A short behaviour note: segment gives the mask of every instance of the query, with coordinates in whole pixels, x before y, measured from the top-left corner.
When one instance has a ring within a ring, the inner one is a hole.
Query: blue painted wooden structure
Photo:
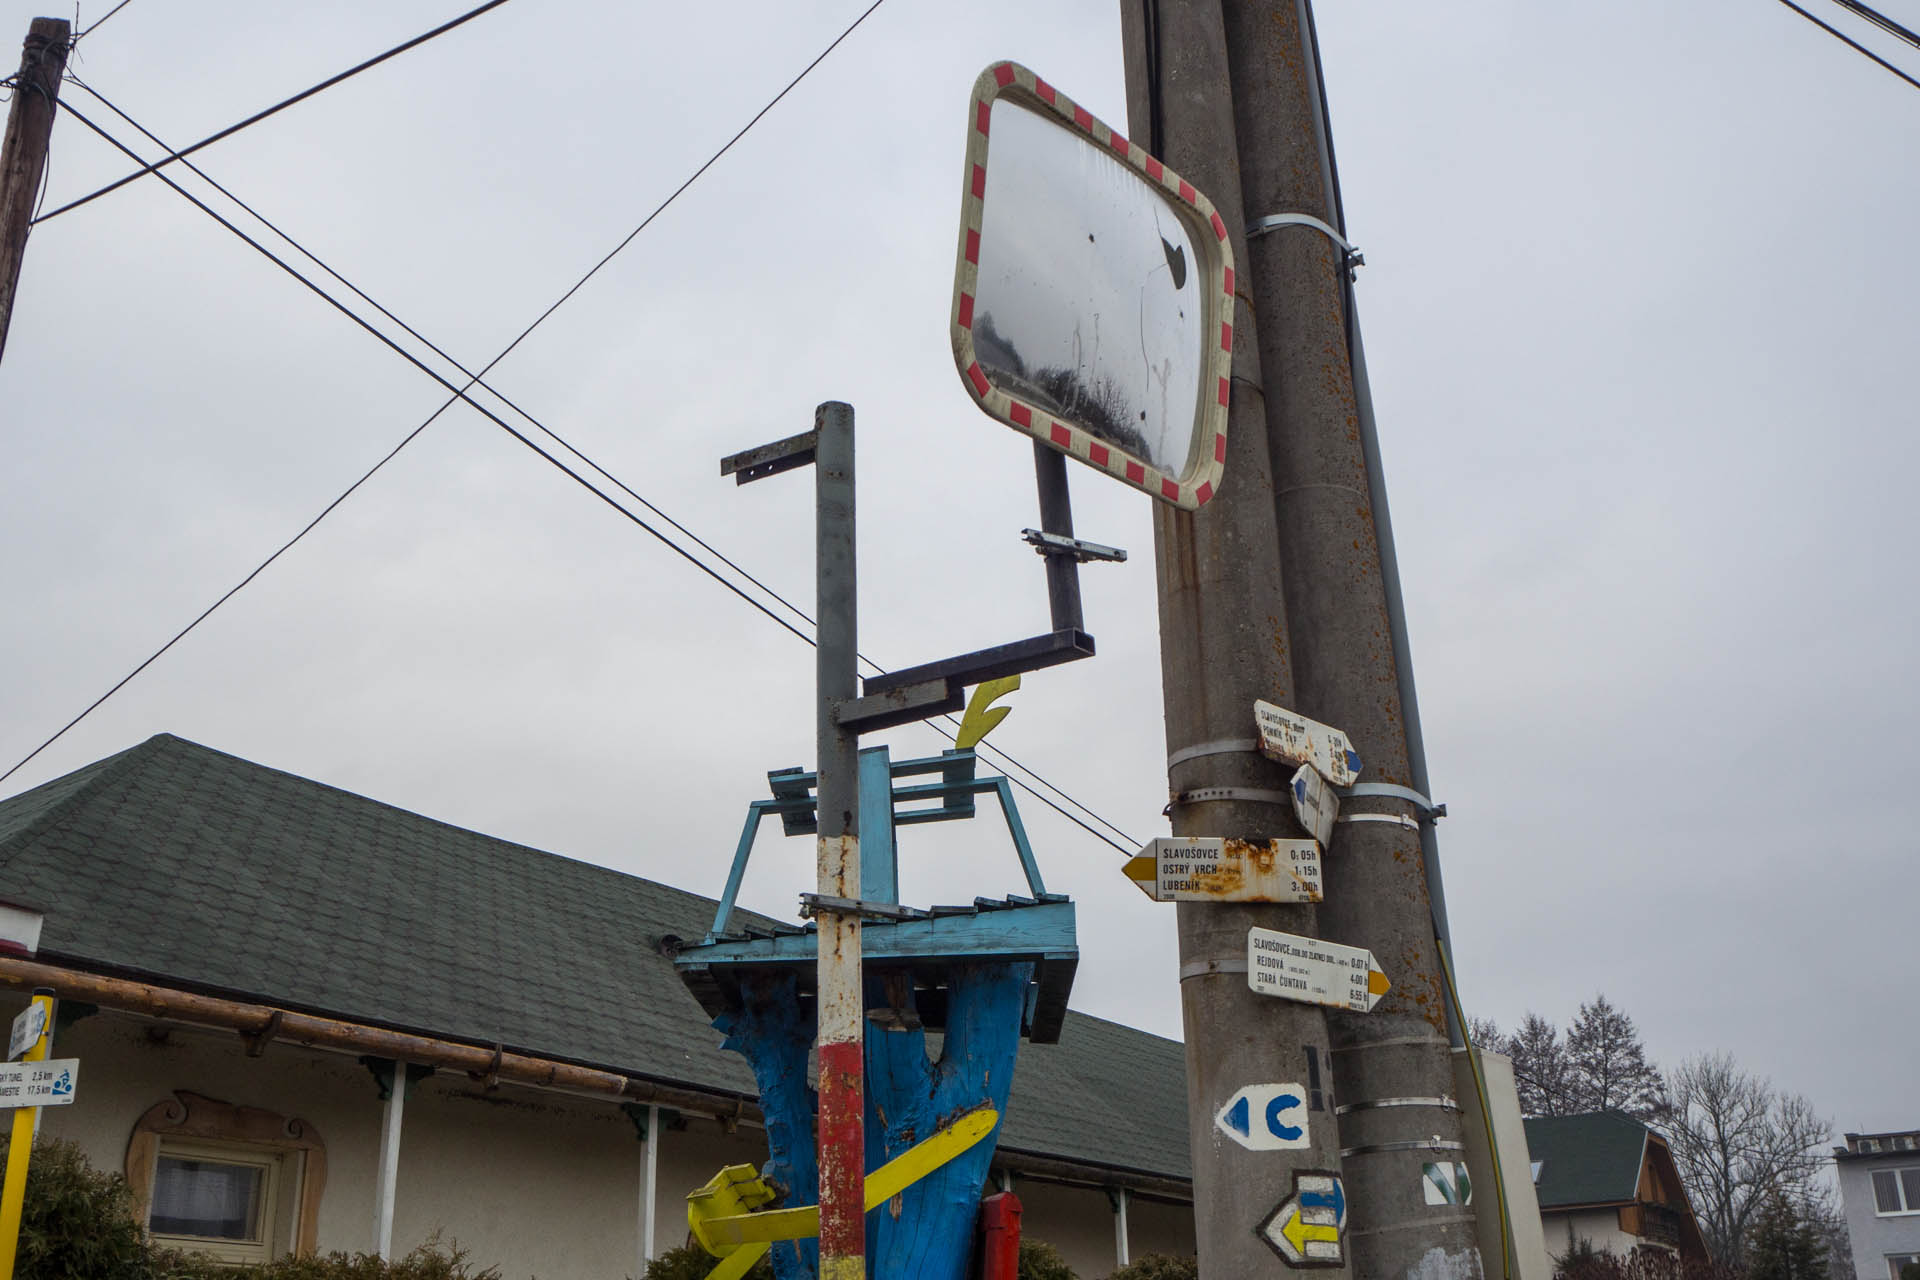
[[[863,923],[862,944],[868,1025],[865,1037],[867,1168],[877,1167],[968,1111],[987,1103],[1004,1115],[1020,1039],[1057,1040],[1077,960],[1072,902],[1046,889],[1005,777],[980,776],[972,750],[894,763],[884,746],[861,751],[861,901],[895,910]],[[788,835],[814,831],[813,775],[791,768],[768,774],[771,798],[752,802],[710,933],[675,956],[680,974],[726,1036],[724,1046],[745,1056],[759,1086],[771,1157],[761,1173],[783,1192],[778,1205],[813,1204],[818,1196],[813,1124],[817,1103],[806,1069],[815,1031],[813,995],[817,940],[813,927],[735,925],[737,895],[761,822],[778,813]],[[867,1215],[868,1274],[875,1279],[962,1280],[978,1203],[996,1143],[989,1138]],[[898,904],[897,826],[975,817],[977,796],[997,796],[1029,894],[914,910]],[[801,1241],[776,1244],[770,1254],[779,1280],[803,1280],[817,1274],[817,1245]],[[925,1036],[929,1029],[945,1031],[938,1060],[929,1058]]]

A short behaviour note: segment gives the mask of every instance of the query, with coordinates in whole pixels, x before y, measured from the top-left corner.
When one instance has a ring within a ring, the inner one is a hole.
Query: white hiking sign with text
[[[1248,931],[1247,985],[1256,993],[1359,1012],[1369,1012],[1392,985],[1370,951],[1366,949],[1255,927]]]

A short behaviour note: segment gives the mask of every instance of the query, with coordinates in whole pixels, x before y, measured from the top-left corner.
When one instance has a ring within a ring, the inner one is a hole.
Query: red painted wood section
[[[820,1250],[822,1258],[863,1258],[865,1254],[863,1046],[859,1040],[820,1044],[819,1118]]]
[[[1012,1192],[1003,1192],[984,1198],[980,1211],[980,1239],[978,1280],[1017,1280],[1022,1208],[1020,1201]]]

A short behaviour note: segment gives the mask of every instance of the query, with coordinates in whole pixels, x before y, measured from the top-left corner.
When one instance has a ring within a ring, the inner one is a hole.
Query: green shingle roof
[[[1616,1112],[1597,1112],[1569,1116],[1526,1119],[1524,1125],[1531,1158],[1542,1165],[1535,1192],[1542,1210],[1583,1205],[1607,1205],[1636,1200],[1648,1131],[1642,1123]]]
[[[662,936],[702,937],[713,916],[712,899],[453,826],[162,733],[144,743],[0,803],[0,897],[33,902],[47,913],[39,953],[44,960],[565,1060],[706,1090],[752,1097],[755,1087],[742,1059],[726,1051],[659,947]],[[1071,1012],[1057,1046],[1023,1046],[1002,1142],[1012,1150],[1188,1179],[1183,1049],[1177,1042]]]

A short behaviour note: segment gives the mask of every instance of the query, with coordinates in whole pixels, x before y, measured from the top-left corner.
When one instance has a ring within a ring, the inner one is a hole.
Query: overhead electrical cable
[[[73,42],[76,43],[102,25],[127,6],[133,0],[122,0],[104,15],[73,36]]]
[[[769,586],[567,441],[460,361],[319,258],[270,219],[188,159],[182,164],[243,210],[305,258],[470,379],[469,390],[476,386],[488,392],[563,448],[760,590],[801,617],[810,627],[815,621]],[[159,147],[167,144],[78,77],[68,76],[71,81]]]
[[[144,670],[314,528],[327,515],[457,400],[467,398],[464,394],[478,384],[606,479],[630,495],[705,550],[812,626],[815,621],[802,609],[712,546],[545,425],[522,407],[481,381],[481,375],[471,374],[452,356],[330,267],[275,224],[189,161],[185,166],[378,311],[456,367],[471,380],[329,505],[294,537],[277,550],[158,650],[130,672],[78,715],[0,777],[0,782],[43,751]],[[477,404],[469,403],[545,459],[572,477],[682,556],[808,644],[814,641],[533,444],[525,437]],[[452,390],[451,384],[290,266],[164,175],[160,178],[228,230],[243,240],[423,371]],[[1109,820],[1008,753],[982,744],[982,749],[1028,777],[1136,846],[1134,840]],[[1035,798],[1122,853],[1133,850],[1097,830],[1016,775],[1012,780]],[[97,91],[77,79],[74,80],[84,90],[159,146],[167,145]],[[139,157],[70,105],[68,109],[86,125],[138,160]],[[930,721],[923,722],[952,741],[955,735]],[[886,669],[875,661],[862,655],[862,660],[882,672]],[[955,724],[951,716],[944,718]]]
[[[165,174],[159,175],[162,181],[218,222],[226,229],[251,246],[305,286],[455,394],[373,468],[366,473],[292,539],[232,588],[183,630],[177,634],[79,715],[0,777],[1,782],[51,744],[115,692],[135,677],[162,654],[169,649],[228,599],[249,583],[270,564],[302,538],[348,495],[415,438],[448,407],[457,400],[465,399],[474,408],[551,464],[565,473],[678,554],[736,594],[794,635],[811,645],[814,641],[600,490],[559,460],[541,449],[524,435],[465,395],[477,384],[483,386],[480,374],[469,374],[469,380],[464,387],[454,389],[453,383],[437,374],[416,357],[330,295],[311,280],[255,240],[247,235]],[[541,423],[507,397],[487,386],[485,389],[588,465],[812,625],[812,619],[806,613],[709,545],[690,530],[654,505]],[[262,215],[189,162],[187,166],[313,262],[409,333],[451,363],[463,373],[468,371],[443,350],[401,320],[294,240]],[[1030,768],[1006,753],[989,748],[995,754],[1029,775],[1036,781],[1135,845],[1121,829]],[[1033,797],[1119,851],[1131,854],[1132,850],[1097,830],[1017,776],[1012,779]],[[100,94],[82,82],[80,87],[159,145],[166,145]],[[133,158],[140,159],[137,155],[68,103],[68,111],[97,133]],[[930,721],[925,723],[951,740],[953,736]],[[503,352],[486,368],[490,370],[507,352]],[[613,255],[603,258],[592,270],[596,271]],[[865,659],[877,669],[884,669],[870,659]],[[521,334],[522,339],[535,327],[531,326]],[[560,300],[577,291],[578,285]],[[551,314],[553,307],[546,314]]]
[[[672,201],[729,148],[750,128],[751,128],[767,111],[790,91],[802,79],[878,7],[881,0],[875,0],[875,3],[866,10],[691,178],[674,192],[631,234],[617,248],[594,266],[584,278],[537,318],[510,346],[486,366],[481,375],[468,374],[472,380],[461,391],[444,403],[431,415],[416,427],[405,437],[385,456],[324,508],[292,538],[277,549],[265,560],[179,632],[91,704],[78,715],[3,774],[0,774],[0,782],[12,775],[50,746],[169,650],[235,594],[249,584],[277,559],[298,542],[396,455],[416,438],[451,405],[463,397],[465,391],[471,390],[477,383],[577,457],[659,516],[679,531],[721,561],[723,563],[813,626],[813,621],[804,611],[702,539],[696,534],[621,481],[584,454],[546,427],[526,411],[492,387],[488,386],[480,378],[502,359],[522,340],[561,304],[652,221]],[[314,255],[244,201],[188,161],[184,165],[242,208],[317,266],[374,307],[384,315],[463,372],[469,372],[455,359],[381,305],[369,295],[367,295],[364,291],[362,291]],[[1128,834],[1010,754],[981,744],[982,749],[998,757],[1012,767],[1021,771],[1129,842],[1137,844]],[[1077,815],[1070,813],[1048,797],[1017,776],[1012,780],[1036,799],[1122,852],[1131,852],[1131,850],[1115,842],[1111,839],[1082,821]],[[76,84],[122,119],[124,120],[162,148],[168,145],[84,82],[72,76]],[[193,202],[249,243],[272,259],[274,256],[196,200]],[[294,272],[278,259],[273,259],[321,296],[328,296],[296,272]],[[802,639],[812,643],[805,635],[803,635],[780,619],[769,613],[770,616]],[[699,566],[738,594],[739,590],[733,584],[725,582],[704,565]],[[929,721],[926,724],[951,740],[953,735]],[[141,158],[109,137],[109,141],[137,160]],[[884,671],[884,667],[863,655],[865,661],[877,670]],[[83,122],[106,137],[104,130],[83,118]],[[345,313],[371,331],[371,327],[350,312]],[[175,184],[170,182],[181,194],[192,201],[193,198]],[[757,607],[761,608],[762,612],[767,612],[757,601],[748,600]],[[687,557],[687,552],[676,546],[673,549]],[[648,529],[657,537],[661,537],[657,530]],[[340,305],[329,297],[327,300],[337,307]],[[954,723],[952,717],[945,717],[949,723]],[[176,156],[184,155],[184,152],[175,153]],[[382,337],[383,341],[387,340],[376,332],[376,336]],[[634,520],[630,513],[622,511]],[[612,504],[619,510],[617,502]],[[663,538],[671,546],[674,544]],[[79,118],[78,111],[73,112]],[[401,351],[402,356],[408,353]],[[548,457],[549,461],[556,461]],[[535,449],[536,452],[541,452],[537,448]]]
[[[189,161],[183,161],[183,165],[231,200],[311,262],[434,352],[442,357],[471,380],[422,424],[417,427],[371,469],[324,509],[317,517],[220,598],[202,614],[32,753],[3,775],[0,775],[0,780],[3,780],[34,757],[111,696],[192,630],[230,597],[248,584],[281,555],[314,527],[348,496],[390,460],[458,399],[465,398],[463,394],[478,385],[503,403],[576,457],[651,511],[707,552],[759,589],[794,613],[811,626],[815,621],[807,613],[709,543],[543,424],[531,414],[515,402],[483,381],[482,374],[473,374],[465,366],[313,254],[269,219]],[[875,10],[881,1],[877,0],[811,63],[732,138],[706,165],[664,201],[646,221],[650,222],[662,209],[690,185],[695,178],[730,148],[760,118]],[[1125,832],[1068,793],[1008,753],[981,743],[980,749],[1000,758],[1005,764],[1030,776],[1035,781],[1106,827],[1131,844],[1138,844]],[[173,183],[168,183],[194,203],[252,246],[280,265],[312,289],[406,357],[408,354],[372,329],[372,327],[359,317],[354,315],[312,283]],[[812,640],[769,612],[761,604],[742,594],[736,585],[727,582],[709,567],[698,563],[697,559],[692,558],[684,549],[677,546],[582,480],[581,482],[655,536],[802,639],[811,644]],[[1089,825],[1075,814],[1071,813],[1019,777],[1014,777],[1012,780],[1031,795],[1087,831],[1122,852],[1132,852],[1127,846],[1118,843]],[[77,76],[69,76],[78,86],[157,145],[164,148],[168,145],[93,88],[82,81]],[[614,250],[593,267],[584,278],[520,335],[522,339],[646,226],[645,221]],[[562,470],[569,470],[495,418],[497,424],[502,426]],[[941,728],[930,720],[923,723],[952,741],[955,734]],[[861,654],[863,661],[877,670],[884,672],[884,666]],[[104,136],[109,136],[92,122],[81,117],[76,110],[75,116]],[[137,161],[140,157],[109,137],[109,140]],[[511,346],[486,367],[489,370],[513,348]],[[951,716],[944,717],[951,725],[957,723]],[[417,360],[411,361],[433,376]],[[451,387],[451,383],[441,380],[445,386]],[[516,347],[520,339],[515,340]]]
[[[1910,29],[1858,0],[1834,0],[1835,3],[1915,48],[1920,50],[1920,34]]]
[[[348,79],[448,32],[508,2],[508,0],[486,0],[486,2],[439,26],[358,64],[179,151],[174,152],[119,179],[34,219],[34,224],[48,220],[85,204],[216,142],[220,141]]]
[[[1784,5],[1898,77],[1916,88],[1920,88],[1920,81],[1838,29],[1829,24],[1791,0],[1778,0]]]
[[[481,375],[472,375],[466,386],[458,386],[370,322],[321,288],[318,284],[177,183],[167,174],[156,174],[159,179],[350,320],[465,403],[528,448],[691,563],[801,639],[813,644],[812,639],[633,513],[578,472],[553,455],[493,411],[467,395]],[[62,103],[64,109],[116,147],[138,159],[136,154],[71,105]]]

